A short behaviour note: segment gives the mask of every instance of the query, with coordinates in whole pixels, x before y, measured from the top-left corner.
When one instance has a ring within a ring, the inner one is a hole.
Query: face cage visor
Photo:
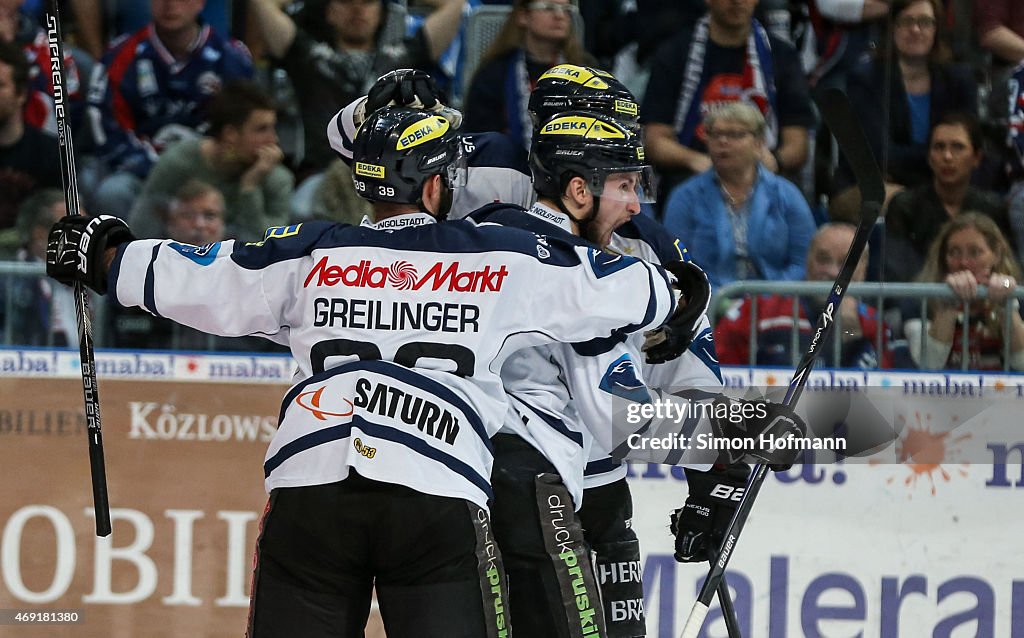
[[[588,186],[593,195],[605,199],[624,202],[654,203],[656,199],[658,182],[653,166],[647,165],[639,165],[610,169],[593,169]]]
[[[452,190],[465,187],[468,180],[468,158],[460,138],[455,138],[451,142],[450,160],[444,169],[442,174],[447,187]]]

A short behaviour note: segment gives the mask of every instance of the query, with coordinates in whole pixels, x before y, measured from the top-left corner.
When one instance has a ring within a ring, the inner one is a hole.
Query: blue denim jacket
[[[806,254],[816,227],[813,216],[803,195],[797,187],[787,180],[759,167],[757,180],[750,203],[749,225],[747,234],[749,257],[763,280],[800,280],[804,277]],[[736,261],[731,216],[725,204],[715,172],[711,169],[682,183],[671,192],[664,210],[664,224],[671,232],[685,241],[693,260],[706,271],[713,286],[721,286],[736,280]]]

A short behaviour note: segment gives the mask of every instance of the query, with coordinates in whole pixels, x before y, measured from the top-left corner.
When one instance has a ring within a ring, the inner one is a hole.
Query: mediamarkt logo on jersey
[[[330,265],[325,255],[311,270],[304,283],[304,288],[325,286],[330,287],[340,284],[351,287],[383,288],[387,284],[401,290],[419,290],[424,287],[432,291],[442,290],[464,292],[499,292],[508,272],[504,264],[494,271],[489,265],[480,270],[460,270],[460,262],[456,261],[449,264],[437,262],[421,277],[411,262],[397,261],[388,266],[375,266],[368,260],[363,260],[356,264],[346,266]]]

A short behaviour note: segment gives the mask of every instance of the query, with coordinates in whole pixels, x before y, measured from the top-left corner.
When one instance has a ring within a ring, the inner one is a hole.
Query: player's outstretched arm
[[[109,216],[94,217],[68,216],[55,223],[48,240],[47,273],[67,285],[79,281],[102,294],[108,292],[122,306],[139,308],[204,332],[224,336],[264,335],[281,342],[276,336],[286,323],[283,318],[294,298],[288,287],[294,285],[296,269],[308,265],[300,259],[331,225],[315,223],[269,229],[263,242],[243,244],[230,240],[199,247],[168,240],[136,240],[123,220]]]

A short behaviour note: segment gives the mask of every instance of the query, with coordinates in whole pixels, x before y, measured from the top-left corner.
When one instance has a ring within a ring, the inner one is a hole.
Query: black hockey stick
[[[100,410],[92,332],[86,291],[81,281],[74,284],[75,305],[80,349],[81,371],[87,427],[97,537],[111,534],[111,526],[102,441]],[[60,164],[67,212],[70,216],[80,214],[76,167],[72,137],[67,117],[67,91],[62,42],[57,0],[49,0],[46,16],[46,21]]]
[[[726,625],[728,638],[742,638],[738,620],[731,596],[725,577],[724,572],[717,588],[717,592],[724,619]]]
[[[841,91],[834,89],[824,92],[817,100],[819,109],[851,166],[861,193],[861,220],[843,266],[831,290],[813,337],[794,374],[783,402],[787,406],[795,406],[804,388],[808,376],[815,363],[820,348],[826,343],[831,327],[882,206],[885,194],[883,177],[865,135],[854,114],[848,99]],[[681,638],[696,638],[702,626],[717,588],[722,581],[727,565],[769,469],[768,465],[756,464],[749,478],[745,492],[726,530],[717,560],[713,563],[681,632]]]

